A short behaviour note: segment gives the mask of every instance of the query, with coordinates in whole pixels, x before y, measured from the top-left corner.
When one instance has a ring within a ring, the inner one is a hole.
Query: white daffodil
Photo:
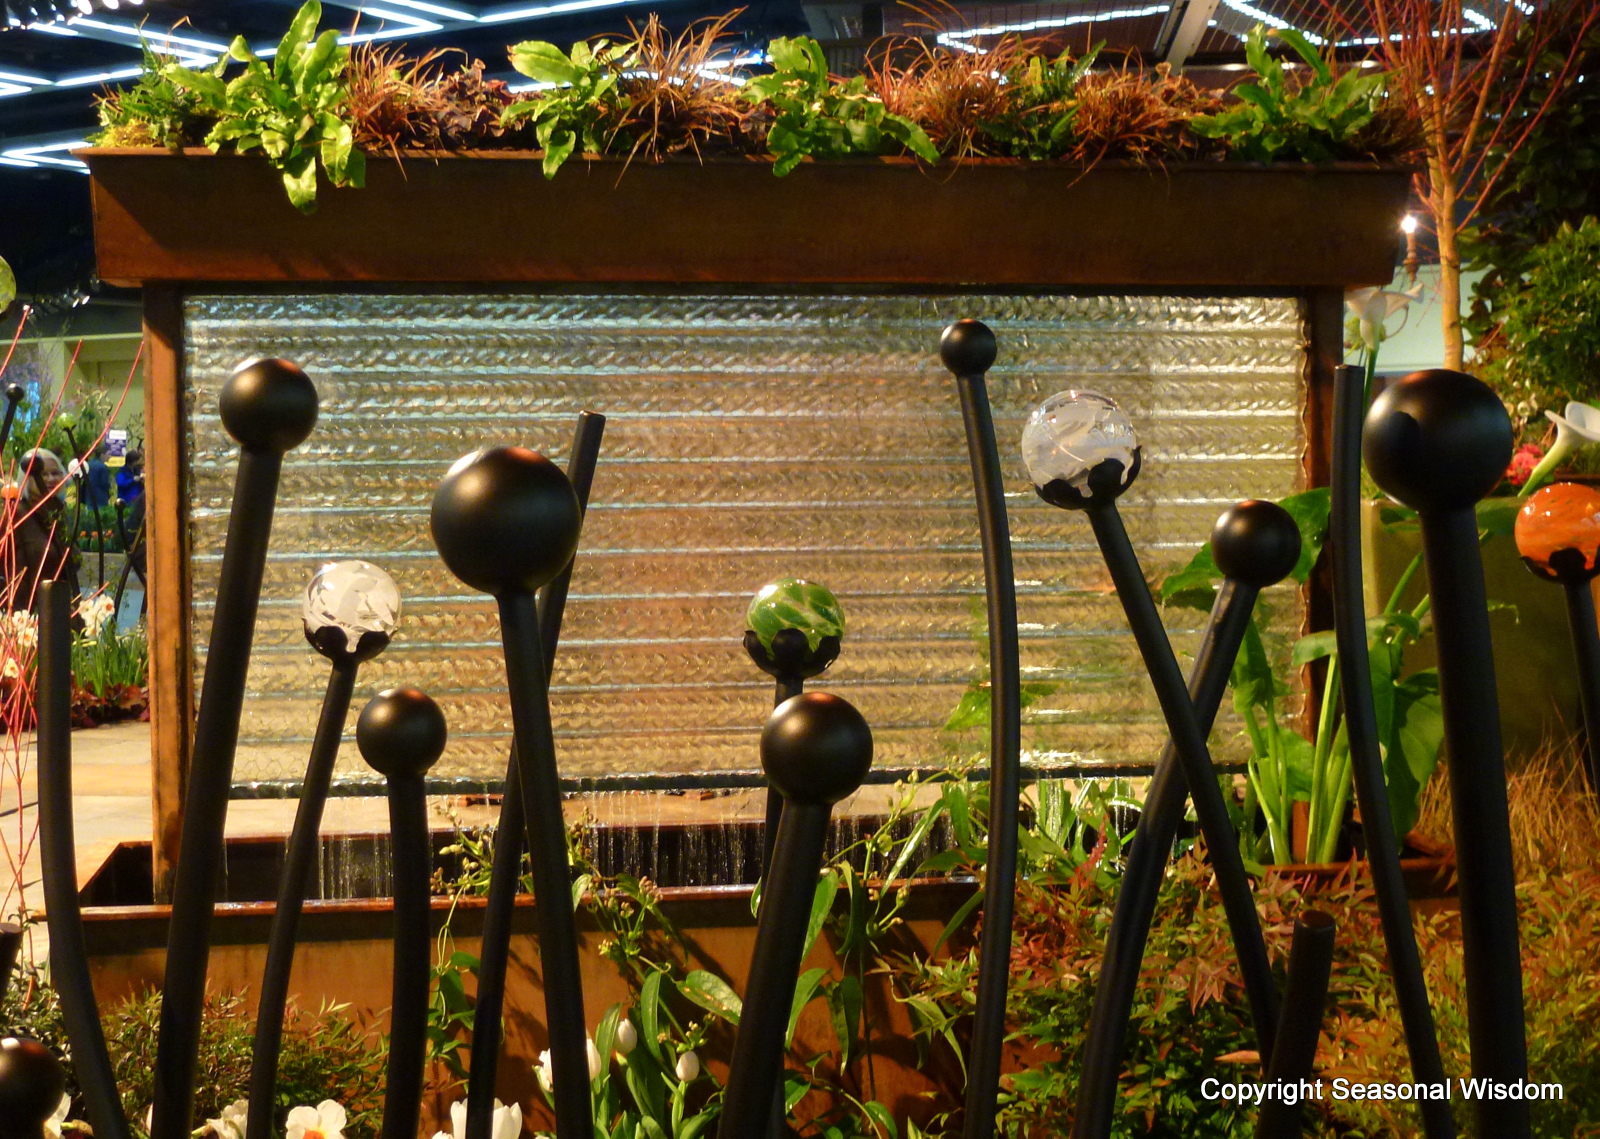
[[[44,1122],[44,1135],[49,1139],[61,1139],[63,1126],[71,1107],[71,1100],[69,1095],[64,1094],[54,1113]]]
[[[347,1122],[347,1113],[343,1106],[333,1100],[324,1100],[314,1108],[307,1106],[297,1106],[290,1111],[286,1119],[286,1139],[343,1139],[343,1130]]]
[[[638,1044],[638,1037],[636,1029],[628,1018],[624,1017],[618,1021],[615,1031],[614,1043],[616,1052],[624,1056],[632,1052]]]
[[[1386,323],[1395,312],[1404,312],[1412,302],[1421,300],[1423,286],[1417,285],[1403,292],[1372,287],[1353,290],[1346,293],[1346,306],[1359,325],[1359,334],[1363,345],[1369,352],[1374,351],[1387,335]]]
[[[604,1062],[592,1037],[586,1037],[586,1048],[588,1072],[590,1081],[595,1081],[600,1077],[605,1068]]]
[[[224,1107],[219,1118],[209,1119],[206,1122],[212,1134],[219,1139],[244,1139],[248,1114],[248,1100],[240,1099]]]
[[[535,1067],[536,1076],[541,1087],[547,1095],[553,1092],[553,1067],[550,1050],[542,1050],[539,1054],[538,1061]]]
[[[1600,408],[1572,400],[1566,406],[1564,416],[1547,409],[1544,416],[1557,427],[1557,438],[1545,456],[1530,475],[1521,492],[1524,497],[1530,495],[1547,481],[1550,476],[1576,452],[1586,446],[1600,442]]]
[[[84,623],[86,632],[91,638],[98,637],[101,631],[114,614],[114,603],[112,597],[102,592],[93,597],[82,602],[76,611]]]
[[[491,1139],[518,1139],[522,1131],[522,1112],[519,1104],[507,1106],[495,1098],[491,1124]],[[450,1106],[451,1132],[436,1132],[433,1139],[466,1139],[468,1104],[464,1101],[459,1101]]]
[[[692,1081],[700,1074],[701,1066],[698,1057],[694,1051],[688,1050],[679,1055],[675,1067],[675,1074],[679,1081],[684,1082]]]

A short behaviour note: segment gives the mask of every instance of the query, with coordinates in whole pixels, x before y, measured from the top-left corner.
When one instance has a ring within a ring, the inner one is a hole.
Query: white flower
[[[538,1062],[535,1068],[536,1075],[540,1085],[547,1095],[553,1091],[553,1068],[550,1050],[543,1050],[539,1053]]]
[[[588,1073],[591,1082],[597,1080],[605,1069],[605,1065],[592,1037],[586,1037],[586,1046]]]
[[[518,1139],[522,1130],[522,1112],[519,1104],[507,1106],[495,1098],[491,1126],[491,1139]],[[464,1101],[458,1101],[451,1105],[451,1133],[436,1132],[433,1139],[466,1139],[468,1104]]]
[[[1396,312],[1404,312],[1412,302],[1421,299],[1422,287],[1418,285],[1404,292],[1388,290],[1372,287],[1353,290],[1346,293],[1346,307],[1359,323],[1360,338],[1368,351],[1375,351],[1387,334],[1384,324]]]
[[[680,1081],[687,1082],[696,1079],[701,1069],[699,1058],[694,1051],[688,1050],[679,1055],[675,1068],[675,1074]]]
[[[1557,427],[1557,439],[1524,484],[1521,493],[1523,497],[1530,495],[1547,481],[1550,475],[1570,458],[1572,454],[1584,447],[1600,441],[1600,408],[1572,400],[1566,406],[1564,416],[1547,409],[1544,416]]]
[[[44,1135],[49,1139],[61,1139],[62,1131],[62,1125],[65,1121],[70,1110],[71,1100],[69,1095],[64,1094],[54,1113],[44,1124]]]
[[[112,597],[102,592],[84,601],[78,606],[77,613],[84,621],[86,632],[91,638],[97,637],[114,612],[114,603]]]
[[[38,637],[36,617],[28,610],[16,610],[10,614],[8,618],[0,618],[0,621],[7,621],[10,627],[7,631],[19,650],[26,652],[36,648]]]
[[[622,1055],[626,1055],[632,1052],[638,1044],[638,1038],[637,1031],[628,1018],[624,1017],[616,1024],[614,1043],[617,1052]]]
[[[248,1114],[248,1100],[239,1099],[223,1108],[220,1118],[208,1119],[207,1124],[213,1134],[219,1139],[244,1139]]]
[[[332,1100],[324,1100],[314,1108],[307,1106],[297,1106],[289,1112],[286,1121],[286,1139],[343,1139],[343,1130],[347,1122],[347,1114],[343,1106]]]

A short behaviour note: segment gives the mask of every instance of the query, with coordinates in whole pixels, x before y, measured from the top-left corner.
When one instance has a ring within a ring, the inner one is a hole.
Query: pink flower
[[[1522,444],[1514,453],[1506,472],[1506,479],[1512,486],[1521,487],[1526,483],[1545,455],[1543,448],[1536,444]]]

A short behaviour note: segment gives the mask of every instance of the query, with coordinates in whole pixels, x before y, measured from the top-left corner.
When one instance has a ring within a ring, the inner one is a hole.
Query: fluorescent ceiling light
[[[0,80],[37,86],[47,86],[52,85],[52,81],[44,77],[18,72],[0,71]]]
[[[215,53],[218,57],[229,49],[227,44],[197,38],[150,30],[130,24],[115,23],[79,17],[72,21],[74,26],[88,27],[114,34],[125,36],[136,42],[144,40],[158,41],[163,44],[181,45]]]
[[[1225,6],[1275,29],[1284,30],[1293,28],[1292,24],[1243,0],[1220,0]],[[1324,38],[1303,29],[1294,29],[1300,31],[1311,44],[1321,45],[1326,42]]]
[[[941,45],[952,47],[966,47],[959,41],[1009,33],[1024,33],[1122,19],[1137,18],[1167,13],[1172,5],[1163,3],[1136,8],[1087,13],[1062,17],[1046,18],[1011,24],[1000,24],[941,33],[936,38]]]
[[[451,19],[472,22],[476,22],[479,18],[476,14],[462,9],[424,2],[424,0],[384,0],[384,2],[392,6],[410,9]]]
[[[137,77],[142,73],[142,67],[131,67],[113,71],[79,75],[62,78],[54,81],[54,86],[63,87],[73,87],[113,80]]]
[[[576,12],[624,6],[647,2],[647,0],[563,0],[559,3],[502,10],[483,14],[478,17],[479,23],[495,23],[519,20],[529,20]]]

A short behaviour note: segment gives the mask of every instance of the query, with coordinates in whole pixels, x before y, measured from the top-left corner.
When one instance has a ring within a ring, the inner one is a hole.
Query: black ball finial
[[[284,453],[303,442],[315,425],[318,414],[318,397],[314,384],[299,367],[285,359],[261,358],[245,361],[236,367],[223,387],[219,400],[219,413],[225,429],[245,450]]]
[[[20,404],[24,399],[26,394],[25,390],[20,384],[14,383],[8,383],[5,389],[5,398],[13,404]]]
[[[381,692],[367,703],[358,717],[356,736],[359,750],[368,764],[386,777],[423,775],[438,760],[445,748],[448,736],[445,718],[437,703],[417,688],[403,687]]]
[[[805,633],[798,629],[783,629],[773,635],[771,653],[762,644],[758,633],[754,630],[746,630],[743,639],[744,648],[751,659],[762,671],[775,678],[794,680],[810,679],[826,671],[837,659],[842,648],[841,638],[837,636],[825,636],[820,639],[816,650],[811,650]]]
[[[870,728],[859,712],[847,701],[825,692],[807,692],[787,700],[774,709],[759,738],[761,762],[769,781],[789,800],[804,804],[830,805],[852,794],[861,786],[871,765],[873,744]]]
[[[1293,571],[1300,558],[1302,541],[1298,525],[1288,511],[1272,501],[1246,500],[1230,508],[1219,517],[1210,539],[1213,559],[1224,576],[1262,589],[1283,580]]]
[[[583,519],[577,497],[564,472],[537,452],[517,446],[499,446],[468,454],[454,464],[436,491],[431,508],[431,529],[437,549],[452,573],[470,587],[495,595],[512,590],[534,591],[555,577],[572,560]]]
[[[38,1139],[43,1133],[43,1125],[57,1110],[65,1093],[66,1081],[63,1066],[49,1049],[35,1040],[8,1036],[0,1039],[0,1139]]]
[[[941,336],[940,353],[944,366],[956,376],[972,376],[984,374],[992,367],[997,355],[997,345],[995,335],[987,325],[977,320],[962,319],[946,327]]]
[[[1467,374],[1448,370],[1417,371],[1391,384],[1375,401],[1366,418],[1363,435],[1363,456],[1377,486],[1402,504],[1423,512],[1469,509],[1493,490],[1503,477],[1513,452],[1514,437],[1510,418],[1502,402],[1487,385]]]

